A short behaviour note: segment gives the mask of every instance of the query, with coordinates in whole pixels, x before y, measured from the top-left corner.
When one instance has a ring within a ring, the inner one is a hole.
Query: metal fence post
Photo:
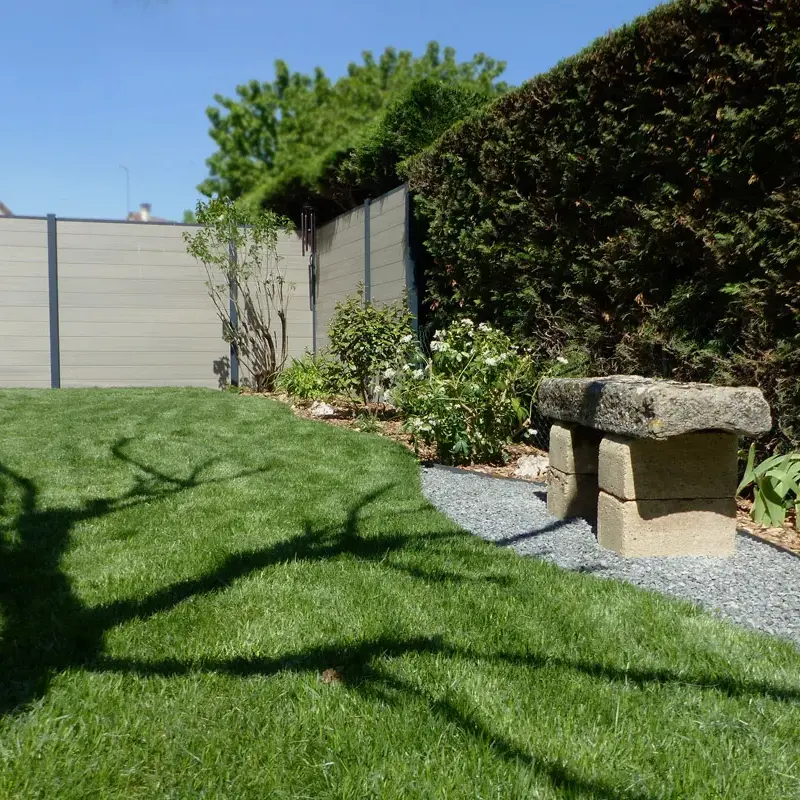
[[[370,212],[371,200],[367,199],[364,203],[365,220],[364,221],[364,299],[366,304],[371,303],[371,269],[370,260],[371,256],[370,231]]]
[[[237,308],[238,286],[235,278],[232,273],[229,282],[229,314],[231,327],[234,332],[238,332],[238,312]],[[239,386],[239,369],[238,352],[235,340],[230,342],[230,381],[232,386]],[[236,248],[234,242],[230,242],[229,247],[229,256],[231,264],[235,263],[237,256]]]
[[[413,212],[410,193],[406,187],[405,199],[404,250],[405,282],[408,306],[412,316],[412,325],[415,332],[419,333],[419,302],[415,272],[415,266],[411,246],[411,221]]]
[[[51,388],[61,388],[59,309],[57,237],[57,222],[55,214],[48,214],[47,219],[48,267],[49,321],[50,343],[50,362]]]
[[[316,297],[316,288],[317,270],[316,253],[312,253],[309,258],[309,271],[310,297],[312,329],[312,351],[316,356],[317,350],[317,320]]]

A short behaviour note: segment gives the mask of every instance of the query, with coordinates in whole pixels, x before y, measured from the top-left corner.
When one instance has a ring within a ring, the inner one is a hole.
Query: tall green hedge
[[[425,276],[428,307],[437,323],[459,312],[494,322],[529,342],[542,359],[550,359],[569,351],[592,372],[621,372],[761,386],[771,403],[777,424],[773,435],[785,445],[800,442],[800,3],[793,0],[678,0],[613,33],[448,131],[412,165],[411,180],[431,262]]]

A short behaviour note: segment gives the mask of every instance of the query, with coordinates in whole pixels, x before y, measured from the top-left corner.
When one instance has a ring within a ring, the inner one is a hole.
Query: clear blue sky
[[[178,220],[197,200],[196,186],[206,175],[205,159],[214,151],[204,112],[214,93],[232,94],[236,86],[253,78],[271,80],[275,58],[285,58],[292,70],[309,71],[318,64],[335,78],[367,48],[379,53],[388,45],[420,53],[430,39],[455,47],[461,61],[480,51],[508,62],[506,79],[516,85],[583,47],[596,37],[658,5],[654,0],[329,0],[269,2],[264,0],[0,0],[0,50],[3,74],[0,91],[0,198],[15,214],[123,218],[126,202],[124,165],[130,169],[131,206],[150,201],[156,215]]]

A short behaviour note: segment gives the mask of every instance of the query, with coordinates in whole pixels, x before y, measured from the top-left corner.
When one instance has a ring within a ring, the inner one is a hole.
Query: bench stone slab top
[[[771,410],[760,389],[749,387],[722,387],[708,384],[684,383],[625,375],[613,375],[606,377],[573,379],[561,378],[544,379],[539,387],[538,400],[540,411],[550,418],[632,438],[664,439],[689,433],[704,431],[721,431],[748,436],[757,436],[771,429]]]

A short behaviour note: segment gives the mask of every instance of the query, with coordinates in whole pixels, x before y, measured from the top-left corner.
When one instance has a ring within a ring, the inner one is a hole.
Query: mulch
[[[414,452],[414,447],[410,435],[404,431],[402,420],[391,407],[379,404],[365,408],[363,404],[347,403],[336,404],[336,416],[322,418],[312,415],[310,409],[312,402],[299,401],[284,394],[263,395],[287,404],[297,417],[356,430],[362,428],[365,411],[370,416],[374,434],[390,438]],[[797,530],[794,515],[790,514],[782,528],[770,528],[756,524],[750,517],[752,501],[737,497],[737,526],[759,539],[800,556],[800,534]],[[473,464],[459,467],[464,470],[501,478],[514,478],[518,480],[533,480],[514,475],[518,459],[524,456],[547,453],[535,447],[523,444],[511,444],[505,450],[506,461],[501,464]],[[422,463],[438,463],[436,447],[420,445],[415,453]]]

